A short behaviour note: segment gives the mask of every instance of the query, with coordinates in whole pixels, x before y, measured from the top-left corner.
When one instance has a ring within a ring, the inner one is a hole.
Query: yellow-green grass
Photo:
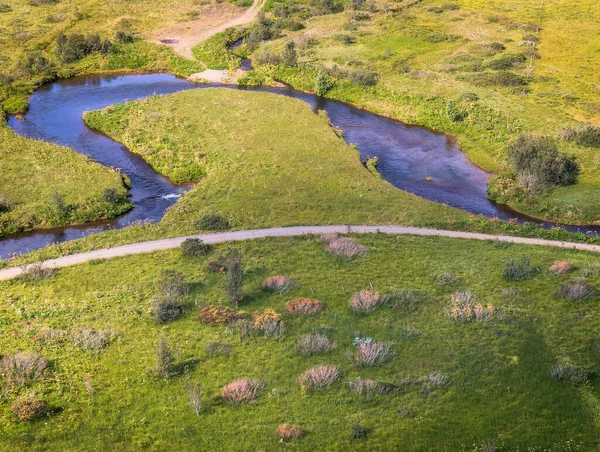
[[[0,125],[0,196],[8,202],[8,210],[0,210],[0,236],[10,233],[38,228],[46,228],[69,224],[77,224],[95,220],[114,217],[132,208],[127,195],[126,178],[115,171],[92,161],[70,149],[53,144],[27,139],[17,135],[5,125]],[[105,191],[113,189],[115,196],[104,198]]]
[[[350,101],[368,109],[411,123],[417,123],[456,134],[462,149],[473,162],[488,170],[499,171],[506,167],[504,150],[507,139],[524,131],[553,135],[566,124],[581,122],[600,123],[600,105],[597,100],[599,61],[595,56],[600,42],[600,6],[593,0],[574,3],[564,0],[543,3],[524,0],[510,3],[473,0],[456,1],[459,9],[435,13],[429,9],[444,3],[426,0],[396,13],[393,7],[370,14],[370,20],[350,22],[351,12],[309,19],[305,30],[289,34],[269,45],[279,51],[290,37],[298,42],[301,64],[333,66],[350,69],[358,67],[377,71],[381,76],[377,88],[355,88],[340,82],[327,96]],[[514,205],[519,210],[544,218],[575,223],[589,223],[600,219],[600,173],[595,150],[561,144],[562,151],[577,156],[582,169],[581,183],[557,191],[530,203]],[[539,37],[536,48],[541,59],[533,59],[533,71],[528,62],[510,70],[515,74],[534,77],[528,87],[518,89],[478,86],[458,78],[471,72],[455,62],[458,56],[478,58],[483,66],[499,56],[525,52],[528,48],[520,45],[527,33]],[[450,100],[471,110],[472,104],[459,101],[463,93],[475,93],[479,98],[477,105],[489,110],[489,114],[473,114],[470,110],[468,120],[456,123],[448,120],[444,103]],[[295,86],[310,90],[312,82],[287,71],[278,71],[276,75]],[[494,55],[482,53],[481,46],[492,42],[503,43],[507,50]],[[433,32],[456,35],[458,39],[434,43],[426,38]],[[342,34],[351,35],[356,43],[348,45],[337,37]],[[317,44],[303,49],[306,35],[316,38]],[[496,124],[487,124],[489,116]],[[532,24],[540,27],[539,33]],[[572,202],[579,199],[589,202]]]
[[[345,263],[326,255],[315,237],[271,239],[237,243],[246,273],[243,289],[247,296],[243,309],[253,313],[269,307],[281,313],[288,328],[280,341],[259,336],[242,339],[220,327],[205,326],[196,318],[199,303],[227,303],[222,288],[223,275],[207,272],[204,258],[188,258],[175,251],[96,262],[62,270],[53,278],[36,282],[0,282],[0,309],[3,327],[0,344],[3,355],[32,350],[52,361],[42,381],[21,389],[5,388],[0,406],[1,446],[5,450],[88,449],[132,450],[145,449],[273,450],[281,446],[274,430],[282,423],[299,424],[305,435],[286,446],[294,450],[406,449],[411,450],[483,450],[484,446],[506,449],[597,450],[598,388],[595,376],[583,387],[550,378],[555,363],[569,363],[597,374],[600,369],[594,345],[598,340],[597,299],[573,302],[556,299],[552,294],[562,282],[588,273],[590,284],[598,286],[598,256],[580,252],[448,239],[370,235],[355,238],[369,250],[367,256]],[[192,290],[183,300],[187,308],[181,319],[162,325],[154,324],[150,312],[151,300],[158,292],[154,285],[164,268],[181,271]],[[354,316],[346,305],[355,291],[371,287],[382,293],[406,289],[426,293],[413,312],[386,306],[367,316]],[[456,322],[446,316],[453,290],[471,290],[482,304],[493,304],[502,314],[489,322]],[[356,337],[392,342],[396,357],[378,368],[355,368],[346,357]],[[238,407],[223,403],[219,396],[222,386],[239,377],[261,378],[267,388],[253,405]],[[55,408],[54,416],[31,422],[17,422],[9,409],[14,400],[33,391]],[[341,379],[327,390],[303,393],[297,377],[307,368],[321,363],[340,366]],[[156,345],[163,335],[176,350],[183,373],[167,381],[153,375]],[[336,350],[321,356],[303,357],[294,349],[298,337],[321,328],[338,344]],[[113,329],[118,338],[98,355],[75,346],[74,336],[84,327]],[[358,377],[394,383],[403,388],[399,394],[359,398],[346,383]],[[502,279],[502,268],[507,259],[527,255],[540,270],[529,280],[510,284]],[[286,313],[285,303],[298,296],[323,300],[325,311],[312,317],[292,317]],[[298,286],[282,295],[265,293],[260,287],[263,278],[279,274],[294,279]],[[203,407],[198,417],[187,403],[186,382],[197,382],[204,388]],[[450,377],[451,383],[438,389],[405,382],[436,373]],[[547,269],[555,260],[568,260],[578,267],[568,276],[553,276]],[[204,347],[214,341],[229,343],[231,356],[209,356]],[[434,277],[448,271],[460,278],[456,285],[437,285]],[[365,440],[350,440],[350,427],[357,422],[369,431]],[[511,300],[502,291],[514,286],[521,295]],[[423,334],[412,339],[406,336],[407,326]],[[213,251],[218,254],[230,248],[224,244]]]

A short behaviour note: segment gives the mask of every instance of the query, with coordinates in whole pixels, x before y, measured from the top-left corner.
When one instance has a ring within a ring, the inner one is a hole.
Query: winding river
[[[194,88],[214,87],[214,85],[200,85],[165,74],[148,74],[144,75],[107,75],[85,76],[56,82],[43,86],[30,97],[30,111],[21,119],[10,117],[8,124],[21,135],[68,146],[104,165],[119,168],[130,177],[133,187],[130,192],[135,206],[131,211],[113,220],[79,226],[27,232],[8,236],[0,240],[0,257],[5,258],[17,253],[25,253],[51,244],[75,239],[111,228],[121,228],[139,221],[159,221],[165,212],[189,186],[177,186],[157,173],[139,156],[130,152],[122,145],[89,129],[82,120],[83,112],[102,108],[117,103],[143,98],[153,94],[167,94]],[[248,89],[279,94],[299,99],[310,104],[314,111],[325,110],[334,125],[343,132],[347,141],[356,145],[364,159],[375,156],[379,159],[379,171],[385,179],[395,186],[428,199],[477,214],[504,219],[516,218],[522,221],[527,219],[490,202],[487,198],[486,183],[490,175],[472,164],[459,149],[451,137],[421,127],[411,126],[358,109],[344,103],[325,99],[288,88],[247,88]]]

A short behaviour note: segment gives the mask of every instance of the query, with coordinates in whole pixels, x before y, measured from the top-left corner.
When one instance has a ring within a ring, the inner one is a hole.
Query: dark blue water
[[[15,253],[23,253],[55,243],[70,240],[111,228],[122,228],[134,222],[159,221],[166,211],[189,186],[177,186],[158,174],[139,156],[130,152],[122,145],[89,129],[81,118],[85,111],[100,109],[113,104],[144,98],[154,94],[167,94],[189,89],[211,87],[211,85],[199,85],[165,74],[121,75],[85,76],[56,82],[42,87],[30,97],[30,111],[22,119],[10,118],[9,125],[21,135],[68,146],[104,165],[119,168],[129,176],[133,186],[131,194],[135,207],[128,213],[116,219],[78,227],[69,227],[20,233],[0,239],[0,257],[5,258]],[[477,214],[504,219],[517,218],[522,221],[527,219],[487,200],[486,183],[491,175],[474,166],[457,147],[452,138],[420,127],[411,126],[364,111],[343,103],[320,98],[314,95],[295,91],[289,88],[261,88],[251,90],[275,93],[299,99],[311,105],[314,111],[325,110],[334,126],[343,131],[347,142],[356,144],[364,159],[375,156],[379,159],[379,171],[385,179],[397,187],[428,199]]]

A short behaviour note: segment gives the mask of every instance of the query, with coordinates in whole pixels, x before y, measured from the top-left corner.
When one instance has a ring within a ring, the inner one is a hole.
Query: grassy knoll
[[[0,124],[0,162],[0,206],[0,235],[37,228],[46,228],[75,223],[80,223],[117,216],[131,208],[123,177],[115,171],[102,166],[67,148],[23,138],[18,136],[6,126]]]
[[[425,0],[392,5],[379,3],[373,8],[362,2],[354,2],[359,10],[348,10],[306,20],[304,29],[293,32],[280,29],[277,24],[284,20],[302,19],[306,9],[303,2],[273,2],[266,5],[273,15],[268,17],[277,31],[272,34],[276,39],[263,45],[254,52],[254,61],[263,64],[258,71],[303,89],[314,90],[316,74],[320,69],[327,74],[326,96],[352,102],[368,109],[411,123],[421,124],[456,134],[462,148],[476,164],[493,171],[503,171],[507,168],[504,151],[508,139],[525,130],[553,136],[565,125],[585,123],[600,124],[600,107],[597,101],[599,60],[593,55],[600,42],[595,30],[600,26],[598,3],[592,0],[574,3],[566,0],[556,0],[552,4],[517,0],[509,5],[499,1],[463,0],[447,3]],[[511,204],[521,210],[545,218],[575,223],[590,223],[599,219],[600,168],[597,153],[593,148],[572,145],[560,140],[561,151],[577,157],[582,169],[579,183],[533,199],[512,199]],[[285,67],[278,56],[291,38],[296,44],[298,67]]]
[[[288,445],[295,450],[335,449],[486,450],[493,446],[507,450],[593,450],[598,447],[595,429],[598,403],[597,374],[600,369],[596,345],[598,340],[597,295],[578,302],[555,299],[554,292],[566,280],[587,276],[590,285],[599,287],[598,256],[580,252],[446,239],[367,235],[354,238],[369,249],[365,256],[344,262],[326,254],[317,238],[270,239],[236,244],[244,267],[245,311],[258,313],[268,307],[279,313],[287,328],[276,341],[259,333],[240,338],[236,330],[202,324],[197,315],[203,304],[227,304],[222,287],[226,275],[209,272],[205,263],[226,252],[230,246],[219,246],[207,257],[192,258],[175,251],[96,262],[60,271],[53,277],[35,282],[0,282],[0,305],[4,333],[0,337],[0,348],[4,356],[20,351],[34,351],[51,363],[41,377],[20,389],[3,383],[3,398],[0,403],[1,447],[10,450],[73,449],[150,449],[195,448],[228,450],[251,449],[274,450],[280,442],[274,431],[283,422],[298,425],[305,434]],[[164,269],[180,271],[191,291],[180,298],[186,308],[180,319],[157,325],[149,313]],[[496,310],[490,321],[455,321],[447,315],[453,291],[471,291],[483,306],[493,305]],[[396,356],[377,367],[356,367],[347,358],[357,337],[391,343]],[[349,310],[348,302],[354,292],[371,287],[382,293],[411,289],[416,298],[396,298],[369,314],[360,317]],[[221,401],[220,392],[224,385],[240,377],[258,378],[266,385],[254,404],[234,407]],[[10,408],[15,400],[33,391],[53,408],[53,414],[36,421],[16,422]],[[317,391],[303,391],[297,377],[308,368],[320,364],[338,365],[341,376],[331,387]],[[295,349],[298,337],[318,330],[338,345],[323,355],[303,356]],[[169,378],[155,377],[156,346],[163,336],[176,351],[176,374]],[[526,281],[506,282],[501,275],[506,261],[526,255],[538,270]],[[288,315],[285,303],[301,296],[323,301],[324,311],[309,317]],[[388,383],[389,393],[358,396],[347,383],[358,378]],[[279,274],[295,280],[296,286],[280,295],[261,290],[263,278]],[[558,362],[580,371],[589,381],[551,378],[551,372]],[[568,275],[556,276],[547,270],[557,259],[571,262],[577,268]],[[96,352],[90,350],[97,342],[82,339],[81,331],[92,329],[109,337]],[[189,389],[196,383],[203,389],[198,417],[189,403]],[[208,353],[206,347],[215,341],[230,346],[230,355]],[[351,426],[358,423],[368,432],[365,439],[350,439]]]

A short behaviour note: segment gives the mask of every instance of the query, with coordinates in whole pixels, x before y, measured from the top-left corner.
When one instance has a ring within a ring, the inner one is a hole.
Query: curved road
[[[482,240],[494,240],[519,244],[548,246],[596,252],[600,253],[600,246],[580,243],[554,241],[541,239],[486,234],[399,226],[359,226],[335,225],[333,226],[302,226],[236,231],[195,235],[143,242],[103,249],[61,257],[42,262],[43,267],[54,268],[63,268],[87,262],[91,260],[111,258],[153,252],[178,248],[185,239],[192,238],[198,238],[209,244],[248,240],[271,237],[284,237],[331,233],[380,233],[398,235],[430,236]],[[0,280],[8,280],[18,276],[29,266],[22,266],[0,270]]]

